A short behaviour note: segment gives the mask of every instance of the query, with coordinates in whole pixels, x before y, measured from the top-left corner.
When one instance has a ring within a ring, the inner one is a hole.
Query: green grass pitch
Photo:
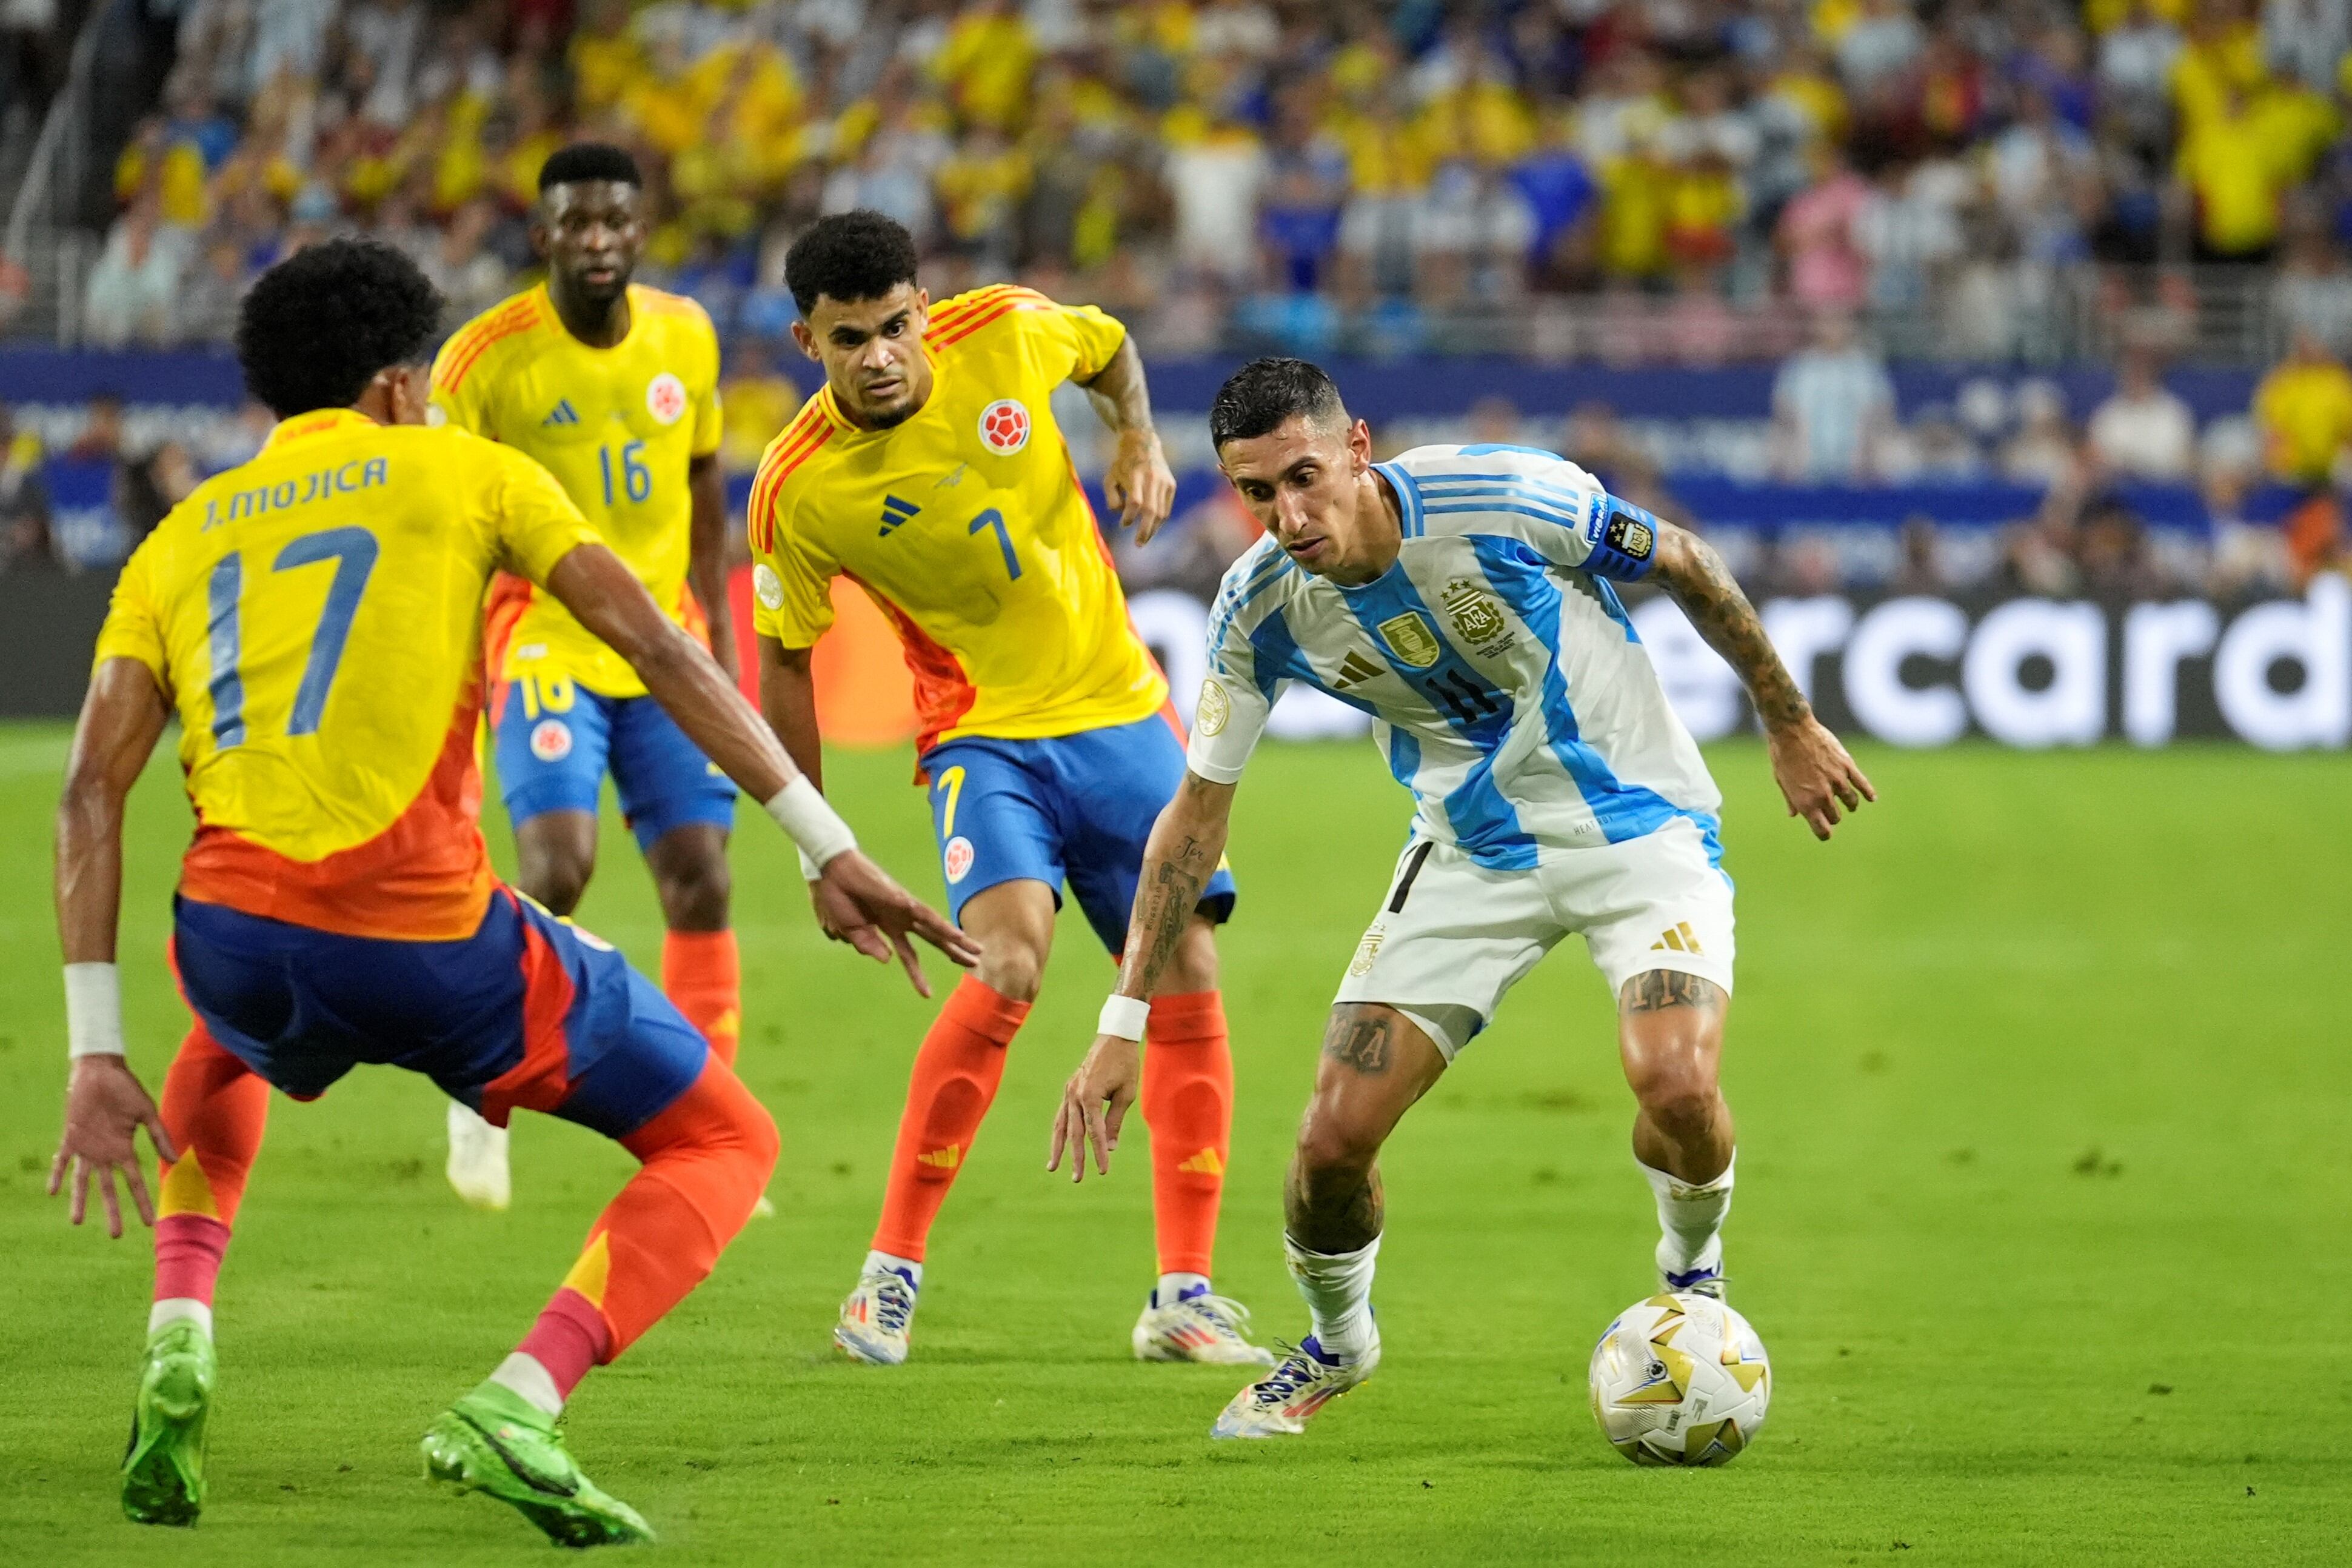
[[[669,1562],[1524,1563],[2341,1563],[2352,1560],[2352,1262],[2346,1074],[2347,763],[2228,751],[1866,754],[1884,801],[1829,847],[1782,818],[1758,747],[1718,748],[1743,949],[1726,1071],[1744,1150],[1729,1248],[1737,1296],[1775,1356],[1777,1397],[1761,1443],[1726,1471],[1636,1471],[1606,1448],[1585,1409],[1585,1357],[1612,1312],[1649,1291],[1650,1198],[1630,1164],[1608,999],[1576,943],[1559,949],[1404,1126],[1389,1151],[1381,1375],[1292,1442],[1213,1447],[1205,1436],[1236,1375],[1132,1363],[1126,1336],[1150,1275],[1148,1175],[1139,1137],[1110,1180],[1075,1190],[1042,1171],[1051,1096],[1084,1045],[1111,969],[1075,919],[934,1248],[912,1364],[896,1373],[849,1366],[828,1348],[833,1312],[866,1246],[908,1062],[931,1007],[814,934],[782,836],[751,820],[735,861],[747,970],[746,1074],[785,1131],[772,1220],[753,1222],[707,1287],[576,1400],[570,1431],[590,1473],[655,1521]],[[440,1103],[423,1081],[364,1071],[310,1107],[278,1101],[221,1286],[211,1509],[194,1532],[143,1533],[120,1519],[113,1489],[149,1282],[147,1242],[72,1231],[39,1189],[55,1138],[63,1033],[47,883],[60,729],[0,729],[0,1065],[7,1074],[0,1218],[0,1505],[10,1558],[26,1563],[537,1563],[551,1550],[501,1507],[435,1496],[417,1478],[416,1437],[430,1416],[511,1347],[629,1162],[590,1134],[535,1117],[518,1123],[516,1208],[498,1218],[463,1211],[440,1181]],[[1234,851],[1244,902],[1224,947],[1240,1094],[1219,1279],[1275,1334],[1304,1332],[1278,1254],[1279,1180],[1330,991],[1389,870],[1405,801],[1361,747],[1267,747],[1244,789]],[[134,802],[124,946],[135,1063],[152,1085],[184,1024],[159,957],[184,814],[162,757]],[[915,887],[936,892],[922,805],[898,755],[835,758],[832,787],[872,846]],[[650,964],[660,936],[646,876],[615,823],[583,921]]]

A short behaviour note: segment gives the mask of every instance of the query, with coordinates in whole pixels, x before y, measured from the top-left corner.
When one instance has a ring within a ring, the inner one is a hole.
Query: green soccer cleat
[[[200,1324],[185,1319],[170,1322],[149,1337],[135,1404],[131,1436],[122,1464],[121,1502],[126,1516],[134,1522],[176,1526],[194,1525],[205,1502],[204,1468],[207,1416],[216,1373],[215,1351]]]
[[[635,1510],[602,1491],[583,1476],[548,1415],[505,1386],[486,1381],[436,1419],[422,1440],[426,1479],[484,1493],[514,1507],[560,1546],[653,1543],[656,1535]]]

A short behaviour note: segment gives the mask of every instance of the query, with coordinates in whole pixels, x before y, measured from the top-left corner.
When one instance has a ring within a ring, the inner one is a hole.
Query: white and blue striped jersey
[[[1719,795],[1689,734],[1671,708],[1611,580],[1638,580],[1655,553],[1656,519],[1607,495],[1587,472],[1550,453],[1517,445],[1421,446],[1377,467],[1400,503],[1402,539],[1399,559],[1376,581],[1350,588],[1303,570],[1269,535],[1229,570],[1210,618],[1208,674],[1196,714],[1188,760],[1192,771],[1217,783],[1237,781],[1283,684],[1302,680],[1373,716],[1375,742],[1417,801],[1416,832],[1462,848],[1489,869],[1530,869],[1541,850],[1571,849],[1634,839],[1687,817],[1717,858]]]

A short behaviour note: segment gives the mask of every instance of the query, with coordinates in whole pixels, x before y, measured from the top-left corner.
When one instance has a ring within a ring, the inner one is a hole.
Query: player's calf
[[[1725,1289],[1721,1233],[1731,1203],[1735,1147],[1732,1119],[1720,1092],[1717,1072],[1727,998],[1720,987],[1696,974],[1660,969],[1635,976],[1621,990],[1621,1050],[1626,1075],[1639,1104],[1633,1139],[1636,1161],[1654,1192],[1662,1229],[1654,1259],[1662,1283],[1668,1291],[1687,1290],[1721,1297]]]

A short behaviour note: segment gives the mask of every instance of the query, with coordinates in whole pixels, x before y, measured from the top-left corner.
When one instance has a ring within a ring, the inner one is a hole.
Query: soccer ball
[[[1764,1424],[1771,1386],[1769,1365],[1762,1342],[1740,1314],[1708,1296],[1685,1292],[1651,1296],[1621,1312],[1601,1337],[1591,1362],[1590,1383],[1593,1413],[1603,1433],[1621,1454],[1641,1465],[1711,1466],[1725,1464],[1753,1441]]]

